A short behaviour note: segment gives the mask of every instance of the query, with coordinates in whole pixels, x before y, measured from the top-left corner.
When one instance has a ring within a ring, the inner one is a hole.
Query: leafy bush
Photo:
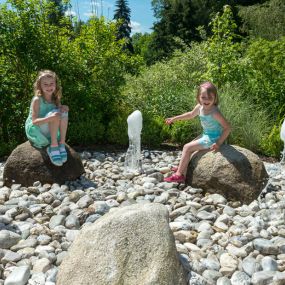
[[[164,122],[164,118],[157,116],[153,116],[144,115],[143,113],[143,119],[142,140],[142,144],[149,146],[154,146],[156,147],[166,140],[167,136],[166,126]]]
[[[108,138],[108,142],[119,145],[127,145],[128,143],[128,128],[127,119],[128,115],[126,113],[122,113],[115,116],[111,120],[106,131],[106,137]]]
[[[284,148],[285,150],[285,145],[283,141],[281,140],[280,133],[282,124],[285,118],[285,104],[283,104],[278,114],[277,115],[277,119],[274,121],[276,122],[273,126],[269,134],[268,135],[263,137],[262,146],[263,152],[267,155],[278,157],[280,156],[281,150],[282,152]]]
[[[255,103],[264,108],[275,118],[279,109],[280,111],[285,101],[285,52],[284,54],[285,46],[285,37],[283,37],[278,40],[271,41],[260,39],[250,42],[241,64],[243,65],[243,69],[247,71],[243,84],[247,92],[247,96],[249,96],[253,99]]]

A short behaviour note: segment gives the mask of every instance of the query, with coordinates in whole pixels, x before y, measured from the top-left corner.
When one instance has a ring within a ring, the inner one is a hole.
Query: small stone
[[[42,272],[44,273],[51,268],[51,264],[49,259],[45,258],[41,258],[41,259],[36,260],[33,266],[33,272]]]
[[[259,271],[254,273],[251,280],[252,284],[253,285],[268,284],[272,284],[272,282],[276,272],[274,271]]]
[[[21,241],[21,237],[20,235],[15,233],[11,231],[5,230],[1,230],[0,233],[0,248],[7,249],[11,248],[13,245],[17,244],[20,239]]]
[[[251,279],[246,273],[239,271],[235,271],[237,272],[234,272],[230,280],[232,285],[250,285]]]
[[[19,267],[15,267],[11,273],[9,274],[4,283],[6,285],[25,285],[27,282],[30,276],[30,270],[28,266],[21,266]]]
[[[261,261],[261,265],[264,271],[277,271],[277,266],[278,268],[277,264],[276,260],[275,260],[269,256],[265,256]]]

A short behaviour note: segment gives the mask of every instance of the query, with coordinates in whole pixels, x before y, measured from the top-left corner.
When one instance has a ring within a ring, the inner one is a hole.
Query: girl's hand
[[[38,120],[42,121],[37,123],[39,124],[48,123],[55,122],[59,120],[61,115],[60,112],[53,112],[49,114],[47,114],[49,115],[43,118],[39,118]]]
[[[219,144],[215,143],[211,145],[213,146],[210,147],[210,150],[215,151],[217,151],[219,148],[220,147]]]
[[[170,118],[167,118],[165,121],[165,123],[169,125],[173,123],[174,121],[174,117]]]
[[[63,112],[69,112],[69,107],[66,105],[61,105],[60,107],[60,111]]]

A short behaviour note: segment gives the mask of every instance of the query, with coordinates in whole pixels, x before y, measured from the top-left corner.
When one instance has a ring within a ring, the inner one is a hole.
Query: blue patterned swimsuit
[[[206,115],[202,114],[202,106],[199,111],[199,116],[200,120],[203,130],[202,137],[198,139],[199,144],[200,144],[206,149],[211,147],[220,137],[223,131],[223,127],[221,125],[213,116],[214,113],[218,111],[218,110],[217,106],[213,111]]]

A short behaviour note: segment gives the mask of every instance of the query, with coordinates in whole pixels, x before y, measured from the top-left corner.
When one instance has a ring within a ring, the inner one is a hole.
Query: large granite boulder
[[[136,285],[187,285],[185,274],[179,261],[174,238],[169,226],[169,217],[167,208],[159,204],[134,204],[136,205],[127,206],[108,213],[96,221],[93,225],[83,228],[72,244],[68,251],[68,256],[65,258],[60,266],[57,278],[57,285]]]
[[[222,195],[227,199],[234,201],[240,201],[247,204],[251,202],[258,197],[267,182],[268,176],[263,163],[256,154],[244,148],[232,145],[221,145],[219,152],[204,152],[204,151],[194,154],[189,164],[187,172],[186,183],[197,188],[202,188],[205,192],[214,193],[218,193]]]
[[[80,157],[70,146],[66,145],[66,150],[68,155],[68,159],[66,163],[59,167],[52,164],[45,148],[39,149],[32,146],[29,141],[28,141],[16,147],[8,158],[4,166],[4,172],[3,174],[4,184],[9,187],[14,183],[20,184],[23,186],[32,186],[35,181],[40,181],[42,184],[47,183],[56,183],[63,184],[67,181],[71,181],[80,177],[80,175],[84,173],[84,168]]]

